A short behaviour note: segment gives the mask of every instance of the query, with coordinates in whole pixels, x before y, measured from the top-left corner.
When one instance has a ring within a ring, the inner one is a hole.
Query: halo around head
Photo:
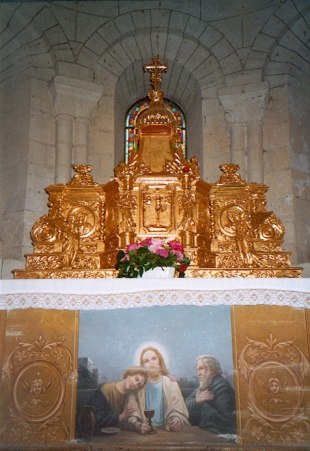
[[[140,344],[136,350],[134,356],[134,365],[139,365],[140,363],[140,355],[143,349],[147,348],[148,347],[153,347],[157,349],[159,351],[163,358],[167,367],[168,367],[169,363],[169,358],[167,350],[161,343],[154,341],[148,341]]]

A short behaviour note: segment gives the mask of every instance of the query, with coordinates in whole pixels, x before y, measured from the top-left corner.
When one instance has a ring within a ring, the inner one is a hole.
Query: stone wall
[[[297,86],[290,86],[288,92],[288,105],[289,119],[290,141],[290,152],[292,180],[292,191],[294,207],[295,228],[296,240],[296,252],[300,262],[310,262],[310,223],[309,219],[310,203],[310,176],[309,172],[310,164],[310,131],[309,127],[310,105],[310,98],[305,94],[309,89],[309,85],[306,80],[302,80]]]

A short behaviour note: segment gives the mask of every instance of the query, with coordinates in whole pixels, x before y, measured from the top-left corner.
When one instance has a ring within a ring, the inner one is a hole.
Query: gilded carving
[[[54,222],[46,214],[36,221],[32,227],[30,234],[33,242],[36,243],[53,243],[56,239],[58,235],[56,226]]]
[[[222,164],[224,165],[220,165],[220,168],[223,173],[224,174],[220,177],[219,184],[224,185],[245,185],[246,183],[245,181],[241,179],[240,175],[236,172],[240,169],[238,164]]]
[[[13,272],[15,278],[39,278],[102,277],[115,276],[116,255],[119,249],[148,237],[156,236],[162,239],[177,239],[181,241],[191,259],[191,266],[186,273],[188,277],[300,277],[302,268],[291,268],[290,253],[283,252],[282,245],[285,231],[281,222],[274,213],[266,210],[266,198],[267,186],[243,180],[238,173],[239,165],[230,163],[220,165],[222,173],[217,183],[209,184],[201,179],[198,158],[186,159],[186,147],[178,141],[178,124],[172,112],[164,105],[164,93],[161,89],[162,75],[168,68],[156,55],[143,69],[151,74],[151,88],[148,94],[149,105],[137,115],[135,125],[135,146],[129,156],[127,163],[121,162],[114,170],[115,177],[103,186],[95,182],[91,174],[92,167],[88,165],[74,165],[76,173],[68,183],[47,187],[49,211],[35,222],[31,230],[34,253],[27,256],[26,269]]]
[[[64,344],[64,337],[57,341],[48,343],[43,336],[39,336],[37,340],[33,343],[22,342],[17,336],[17,347],[9,354],[4,370],[4,377],[10,387],[10,421],[4,425],[0,432],[1,440],[5,443],[61,441],[69,438],[68,430],[63,418],[66,381],[72,370],[73,359],[71,353]]]
[[[278,240],[282,240],[284,236],[285,229],[280,220],[272,213],[264,220],[265,221],[261,224],[260,224],[257,230],[258,232],[258,237],[263,240],[271,240],[269,239]]]
[[[135,232],[136,224],[133,218],[132,212],[137,208],[137,202],[135,197],[130,190],[125,190],[120,196],[118,206],[120,207],[120,211],[121,217],[119,223],[119,228],[120,232],[128,232],[126,231]]]
[[[28,256],[27,262],[29,270],[37,270],[52,269],[56,269],[61,267],[62,265],[61,261],[62,257],[57,255],[44,255]]]
[[[176,145],[176,147],[173,152],[174,157],[172,161],[167,161],[165,166],[165,170],[168,174],[177,175],[181,180],[184,176],[184,174],[188,174],[192,178],[200,178],[200,169],[198,161],[196,157],[192,157],[189,161],[184,156],[184,149],[180,145]]]
[[[150,232],[161,231],[169,231],[172,226],[172,202],[174,194],[173,186],[165,185],[159,186],[144,186],[142,193],[143,214],[142,225],[143,229]]]
[[[70,187],[92,186],[96,185],[91,174],[90,174],[92,170],[92,166],[84,164],[79,164],[73,166],[76,172],[74,176],[68,184]]]
[[[167,64],[162,63],[158,55],[154,57],[153,57],[150,63],[146,64],[144,64],[143,69],[144,67],[144,72],[149,72],[151,75],[151,83],[152,89],[156,91],[160,88],[162,80],[162,75],[160,74],[167,72],[168,68]]]
[[[179,230],[184,230],[193,231],[195,227],[195,219],[194,221],[195,215],[196,204],[195,193],[191,190],[185,187],[183,194],[179,196],[178,200],[179,204],[179,209],[182,215],[182,219],[178,226]]]
[[[80,240],[91,236],[94,232],[96,224],[96,218],[94,213],[90,209],[83,206],[75,206],[67,212],[67,213],[62,224],[63,240],[63,250],[64,254],[63,263],[63,268],[69,268],[73,266],[79,250],[80,244]]]
[[[295,344],[294,339],[279,341],[271,333],[265,342],[257,341],[247,337],[247,343],[238,357],[238,368],[248,387],[248,419],[245,424],[243,434],[249,437],[250,441],[274,443],[280,443],[302,441],[307,442],[310,437],[310,426],[305,418],[303,402],[305,388],[303,384],[306,376],[310,374],[310,364],[302,352]]]

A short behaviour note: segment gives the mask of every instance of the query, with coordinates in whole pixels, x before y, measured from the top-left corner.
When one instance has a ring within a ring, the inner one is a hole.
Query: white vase
[[[173,278],[175,273],[175,268],[173,267],[156,267],[156,268],[146,271],[142,274],[142,278],[151,279],[156,278]]]

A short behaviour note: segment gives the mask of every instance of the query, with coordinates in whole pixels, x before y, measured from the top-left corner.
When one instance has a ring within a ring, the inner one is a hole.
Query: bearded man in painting
[[[196,367],[199,380],[199,387],[186,399],[186,403],[189,413],[189,420],[192,425],[197,426],[210,432],[217,434],[236,434],[235,401],[235,394],[233,389],[229,382],[222,376],[222,370],[218,361],[213,356],[207,355],[202,355],[196,358]]]

